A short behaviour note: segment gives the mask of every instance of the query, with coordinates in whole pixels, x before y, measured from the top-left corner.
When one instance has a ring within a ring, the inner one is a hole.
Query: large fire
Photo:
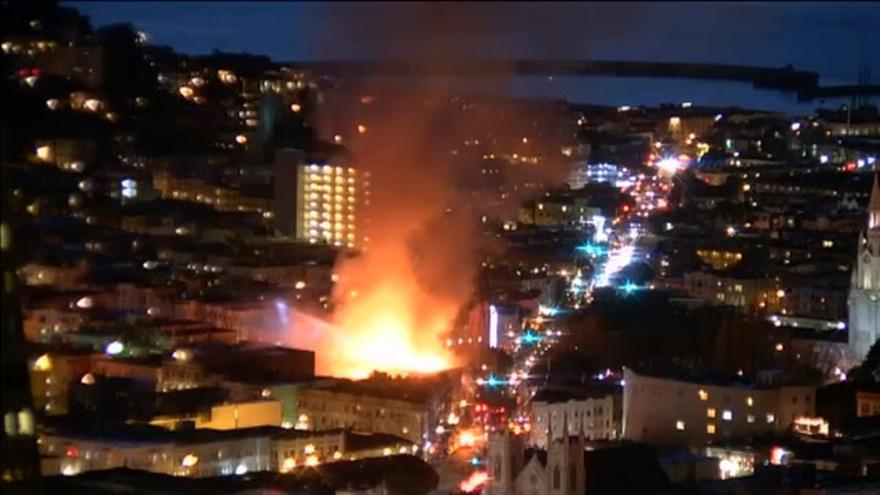
[[[337,317],[336,325],[340,334],[335,340],[340,344],[330,355],[318,356],[319,372],[362,379],[375,370],[397,374],[437,372],[451,367],[453,361],[441,344],[440,336],[449,329],[450,318],[442,312],[417,314],[419,304],[412,304],[413,295],[406,292],[407,288],[396,285],[392,280],[381,283],[369,292],[352,297]]]
[[[347,291],[348,302],[334,315],[332,324],[294,311],[284,340],[290,346],[316,350],[316,365],[318,374],[359,379],[368,377],[375,370],[397,375],[432,373],[451,368],[454,364],[454,358],[442,344],[441,337],[448,329],[451,321],[447,313],[440,311],[419,313],[419,305],[412,302],[418,298],[391,281],[386,281],[367,291]]]
[[[341,262],[336,268],[340,276],[334,292],[335,309],[333,321],[337,334],[332,339],[337,344],[329,354],[323,346],[324,356],[318,355],[318,371],[340,376],[365,377],[375,370],[397,374],[437,372],[452,367],[453,360],[443,343],[443,337],[448,332],[461,302],[430,293],[419,279],[419,274],[405,242],[397,232],[381,236],[367,251],[355,258]]]
[[[380,242],[377,249],[371,249],[355,258],[340,262],[335,268],[338,280],[333,293],[335,307],[330,322],[301,313],[281,302],[276,306],[279,321],[285,322],[284,341],[288,346],[316,350],[316,365],[318,374],[352,378],[365,378],[375,370],[397,375],[438,372],[455,366],[455,358],[444,344],[444,339],[460,307],[461,300],[426,290],[403,243],[388,236],[389,242]]]
[[[471,475],[460,483],[460,491],[467,493],[472,493],[481,488],[489,481],[489,477],[487,471],[473,471]]]
[[[473,230],[474,219],[463,211],[448,214],[448,205],[459,203],[461,194],[452,180],[463,164],[456,162],[447,151],[451,145],[436,129],[437,123],[447,121],[454,105],[424,102],[426,95],[418,93],[363,104],[359,98],[348,104],[339,99],[340,108],[333,112],[329,107],[324,114],[343,117],[324,126],[328,136],[341,131],[351,138],[345,143],[351,153],[352,164],[365,174],[363,209],[358,211],[358,256],[339,260],[333,271],[338,275],[332,296],[333,306],[332,327],[327,329],[316,347],[318,373],[357,378],[365,377],[375,370],[394,374],[429,373],[451,368],[456,362],[444,342],[460,310],[473,293],[475,272]],[[355,123],[369,130],[361,133]]]
[[[358,89],[337,92],[322,106],[320,127],[324,136],[341,136],[353,167],[363,172],[364,184],[357,189],[364,202],[357,206],[357,256],[340,259],[334,269],[337,276],[332,296],[333,310],[330,324],[319,325],[317,333],[294,322],[288,341],[295,347],[315,349],[318,374],[362,378],[377,370],[397,374],[436,372],[456,366],[456,359],[445,343],[458,315],[474,296],[481,252],[491,241],[481,232],[481,215],[504,198],[514,204],[529,188],[518,186],[543,182],[535,179],[548,174],[545,166],[508,168],[503,179],[517,186],[501,190],[495,181],[486,181],[483,153],[464,149],[487,134],[511,151],[536,144],[524,137],[542,120],[530,106],[527,118],[516,118],[519,111],[492,103],[464,106],[453,89],[452,80],[441,84],[406,90],[380,91],[367,97]],[[545,114],[557,115],[555,108]]]

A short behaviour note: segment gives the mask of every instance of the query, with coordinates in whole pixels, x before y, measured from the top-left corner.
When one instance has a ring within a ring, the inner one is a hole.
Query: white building
[[[712,441],[738,437],[748,437],[787,430],[798,416],[814,416],[815,388],[811,386],[787,386],[765,388],[732,383],[703,383],[670,378],[641,375],[627,368],[624,373],[625,384],[623,399],[623,438],[658,445],[704,445]]]
[[[880,336],[880,182],[876,173],[868,207],[869,216],[868,229],[861,234],[856,266],[853,272],[848,302],[849,308],[849,345],[852,357],[856,363],[864,359],[871,347]]]
[[[612,440],[618,438],[620,427],[620,396],[609,395],[560,401],[544,400],[537,400],[532,402],[532,427],[529,440],[531,444],[545,449],[548,444],[548,436],[552,435],[552,439],[559,439],[565,436],[576,436],[581,430],[587,440]],[[563,435],[562,429],[565,424],[568,430],[567,435]]]
[[[580,431],[578,435],[552,440],[546,449],[525,449],[524,438],[505,432],[490,434],[487,459],[488,482],[483,493],[490,495],[581,495],[585,493],[609,494],[614,493],[660,493],[661,489],[668,488],[669,480],[658,461],[655,452],[650,447],[616,442],[588,442]],[[562,425],[561,430],[568,430],[568,425]]]

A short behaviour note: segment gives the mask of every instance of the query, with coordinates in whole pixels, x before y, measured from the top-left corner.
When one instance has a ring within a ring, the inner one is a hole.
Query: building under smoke
[[[367,239],[358,226],[363,207],[368,201],[368,172],[360,171],[339,158],[316,161],[311,160],[302,151],[288,148],[277,151],[275,160],[274,211],[275,225],[277,230],[296,239],[313,244],[325,244],[348,248],[363,247]]]

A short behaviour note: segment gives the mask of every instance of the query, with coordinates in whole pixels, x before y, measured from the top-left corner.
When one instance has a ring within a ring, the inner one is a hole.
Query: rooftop
[[[571,401],[583,400],[593,398],[602,398],[620,393],[620,388],[615,385],[610,384],[606,385],[593,385],[587,388],[583,387],[574,388],[572,387],[545,387],[538,391],[532,398],[532,402],[561,403]]]
[[[104,422],[86,422],[65,418],[53,418],[45,422],[42,427],[44,433],[71,439],[132,445],[141,444],[196,444],[264,437],[276,439],[307,439],[344,434],[349,450],[360,450],[380,447],[385,445],[412,444],[412,442],[394,435],[378,433],[362,433],[340,428],[316,431],[295,430],[272,426],[262,426],[225,430],[203,429],[185,429],[171,430],[147,424],[108,424]]]
[[[681,367],[671,366],[657,367],[650,369],[644,369],[636,370],[630,367],[625,370],[643,377],[671,380],[709,386],[727,387],[749,389],[766,389],[779,388],[776,386],[768,387],[757,383],[749,378],[742,376],[707,372],[703,373],[698,372]]]
[[[125,468],[88,472],[75,476],[53,476],[45,479],[48,492],[74,494],[118,494],[121,486],[130,487],[134,492],[148,494],[181,494],[254,493],[258,491],[268,493],[307,493],[319,495],[331,495],[345,489],[367,489],[378,485],[383,482],[390,484],[407,477],[412,478],[407,485],[412,490],[414,486],[421,485],[415,493],[426,493],[438,484],[437,473],[426,463],[417,457],[406,455],[397,455],[352,461],[333,462],[312,467],[299,467],[286,474],[274,472],[255,472],[242,476],[228,476],[205,478],[195,478],[179,477]]]

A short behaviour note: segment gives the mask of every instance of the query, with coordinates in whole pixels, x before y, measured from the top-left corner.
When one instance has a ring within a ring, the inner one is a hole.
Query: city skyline
[[[154,41],[193,55],[210,53],[213,49],[267,55],[277,61],[365,58],[423,57],[440,46],[447,46],[451,57],[557,58],[721,63],[774,66],[792,65],[800,69],[819,71],[825,83],[856,83],[860,64],[867,63],[875,75],[880,73],[880,55],[871,47],[880,46],[880,7],[869,2],[828,3],[790,2],[701,3],[697,2],[545,3],[541,4],[458,2],[452,5],[424,3],[279,3],[189,2],[153,4],[146,2],[63,2],[83,10],[97,26],[128,21],[153,36]]]
[[[2,2],[0,6],[0,62],[3,205],[0,229],[3,281],[2,493],[288,493],[298,495],[718,495],[724,493],[880,493],[880,85],[872,84],[880,43],[876,4],[788,3],[114,3]]]

